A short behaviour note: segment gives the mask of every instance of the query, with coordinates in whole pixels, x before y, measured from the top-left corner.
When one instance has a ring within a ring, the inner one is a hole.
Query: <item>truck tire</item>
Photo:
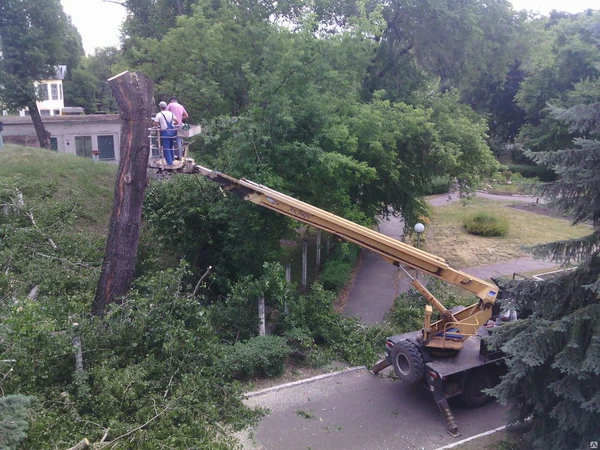
[[[494,398],[481,391],[495,387],[499,380],[499,378],[495,371],[492,368],[488,367],[472,371],[468,376],[461,395],[460,396],[461,401],[469,408],[474,408],[482,406],[490,402]]]
[[[391,359],[395,372],[401,381],[409,384],[413,384],[422,380],[424,375],[425,369],[423,358],[420,350],[417,345],[407,340],[403,340],[395,344],[395,345],[391,352]]]

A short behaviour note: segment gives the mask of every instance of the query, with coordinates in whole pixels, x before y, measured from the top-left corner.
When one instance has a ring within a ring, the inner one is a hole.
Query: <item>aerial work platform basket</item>
[[[197,125],[183,124],[177,131],[177,135],[174,139],[175,141],[173,146],[175,157],[172,165],[168,165],[164,157],[163,150],[163,146],[161,142],[160,127],[152,127],[148,129],[149,133],[150,153],[148,167],[162,171],[192,172],[195,164],[193,159],[189,157],[189,146],[191,142],[191,138],[201,133],[201,126]],[[181,143],[181,155],[178,154],[178,139]]]

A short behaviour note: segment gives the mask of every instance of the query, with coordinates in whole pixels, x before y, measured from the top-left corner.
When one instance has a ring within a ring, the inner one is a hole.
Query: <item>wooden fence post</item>
[[[301,279],[302,290],[305,291],[307,290],[307,272],[308,250],[308,244],[307,240],[303,240],[302,245],[302,281]]]
[[[285,275],[286,281],[287,283],[291,283],[291,263],[287,263],[285,269]],[[284,313],[289,313],[288,303],[286,300],[284,303]]]
[[[258,304],[259,326],[259,336],[265,336],[266,332],[265,306],[265,301],[264,297],[260,297],[258,300]]]
[[[316,234],[316,272],[318,273],[320,268],[321,252],[321,245],[322,231],[319,229]]]

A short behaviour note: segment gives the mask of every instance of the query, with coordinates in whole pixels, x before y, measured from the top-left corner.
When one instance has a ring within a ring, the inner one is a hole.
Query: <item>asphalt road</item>
[[[411,387],[390,378],[391,369],[387,368],[376,376],[364,369],[343,373],[330,377],[276,389],[248,398],[245,402],[250,406],[267,407],[271,411],[259,424],[257,428],[244,435],[242,441],[244,450],[363,450],[367,449],[388,450],[432,450],[457,441],[445,432],[445,423],[431,395],[419,386]],[[504,425],[503,416],[507,409],[494,402],[481,408],[468,409],[458,404],[451,405],[463,439]]]

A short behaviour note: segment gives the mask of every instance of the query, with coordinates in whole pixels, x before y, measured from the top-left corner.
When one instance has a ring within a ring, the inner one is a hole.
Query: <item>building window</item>
[[[56,109],[54,110],[53,111],[53,115],[58,116],[56,115],[60,115],[60,110]]]
[[[47,84],[43,83],[37,85],[37,94],[39,101],[45,101],[49,99],[48,95],[48,91]]]
[[[63,100],[63,88],[62,84],[59,84],[59,90],[60,100]]]
[[[98,136],[98,140],[99,160],[115,160],[114,136],[110,135],[105,136]]]
[[[51,137],[50,140],[50,149],[53,151],[58,151],[58,141],[56,137]]]
[[[92,140],[91,136],[75,136],[76,155],[89,158],[92,158]]]
[[[59,84],[51,84],[51,94],[52,100],[59,100],[58,85]]]
[[[39,111],[41,116],[50,116],[51,114],[50,110],[43,109]]]

